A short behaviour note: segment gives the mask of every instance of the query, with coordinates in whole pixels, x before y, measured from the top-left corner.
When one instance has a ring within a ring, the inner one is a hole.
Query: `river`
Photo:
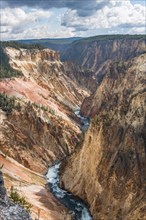
[[[50,167],[49,168],[46,176],[48,184],[49,184],[50,190],[57,199],[72,212],[74,220],[93,220],[93,219],[87,207],[87,206],[82,200],[70,193],[65,190],[61,189],[59,185],[59,175],[61,162],[59,162],[54,165]],[[86,118],[81,116],[80,114],[80,110],[76,110],[75,113],[81,120],[82,122],[82,130],[84,133],[87,129],[89,124],[89,120]]]

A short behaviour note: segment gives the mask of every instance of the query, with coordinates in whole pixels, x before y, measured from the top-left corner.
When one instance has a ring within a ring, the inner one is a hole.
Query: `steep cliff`
[[[2,172],[3,174],[3,179],[0,178],[0,220],[2,215],[1,212],[1,208],[5,208],[5,215],[10,215],[8,208],[9,203],[7,203],[9,195],[15,202],[20,202],[19,198],[23,198],[22,202],[26,200],[26,204],[30,206],[30,214],[33,220],[39,219],[44,220],[65,220],[69,219],[70,214],[69,214],[67,209],[57,201],[49,190],[46,186],[46,180],[44,176],[27,168],[10,157],[6,157],[0,150],[0,164],[3,164]],[[17,210],[20,206],[15,206],[17,215]],[[11,215],[9,220],[14,220]],[[12,189],[13,188],[14,193],[12,196]],[[15,219],[18,220],[17,216],[15,216]],[[7,188],[7,198],[6,195],[6,190]],[[21,220],[23,220],[22,215],[21,216]],[[4,178],[4,186],[3,184],[3,180]],[[16,192],[18,196],[20,197],[16,196]],[[3,198],[1,201],[1,196]],[[0,176],[1,177],[1,172]],[[5,203],[4,201],[5,198]],[[9,219],[4,219],[7,220]]]
[[[128,220],[145,219],[146,213],[146,193],[145,189],[146,185],[146,53],[125,62],[117,62],[111,65],[105,77],[95,93],[88,100],[87,98],[82,107],[82,112],[91,117],[91,122],[87,132],[85,135],[85,139],[82,148],[77,150],[66,163],[63,168],[61,181],[61,185],[70,191],[79,196],[89,204],[90,210],[95,220]]]
[[[10,47],[6,47],[5,51],[8,55],[10,59],[10,63],[13,68],[22,72],[24,77],[21,77],[21,81],[15,83],[24,85],[28,80],[28,89],[32,86],[40,88],[43,92],[46,88],[47,95],[58,101],[62,102],[67,105],[71,107],[80,105],[80,104],[84,98],[88,93],[78,87],[70,78],[66,76],[64,69],[63,64],[60,60],[60,53],[47,49],[40,50],[34,49],[28,50],[30,49],[15,49]],[[25,84],[23,90],[27,87]],[[7,83],[7,87],[10,85]],[[34,88],[32,88],[32,92]],[[12,86],[13,89],[13,85]]]
[[[30,169],[40,172],[46,172],[48,165],[54,163],[54,161],[64,158],[73,152],[76,146],[82,138],[79,122],[73,110],[79,107],[85,97],[89,94],[87,90],[81,88],[66,75],[64,67],[60,60],[60,56],[58,52],[47,49],[40,50],[36,49],[15,49],[8,46],[5,51],[9,57],[11,67],[22,72],[22,76],[16,78],[4,79],[0,81],[1,105],[2,111],[0,111],[1,116],[0,127],[0,150],[11,157],[12,157]]]
[[[86,89],[92,93],[95,92],[95,91],[97,87],[97,81],[95,77],[94,78],[94,73],[93,71],[81,66],[68,61],[69,62],[64,62],[64,63],[63,67],[64,65],[65,74],[75,82],[80,86],[78,87],[84,88],[82,89]]]
[[[31,218],[28,212],[23,208],[20,205],[16,204],[15,204],[9,200],[7,194],[4,184],[3,176],[1,170],[0,173],[0,219],[3,220],[31,220]]]
[[[98,82],[101,82],[105,74],[108,67],[107,67],[109,62],[115,60],[119,61],[126,60],[133,57],[146,51],[146,40],[144,36],[140,36],[120,35],[115,36],[110,35],[108,36],[98,36],[82,39],[78,41],[72,43],[68,49],[66,50],[62,56],[62,59],[66,61],[71,61],[88,69],[92,70],[94,72],[94,76],[97,78]]]
[[[81,136],[79,127],[71,122],[66,120],[61,117],[44,110],[36,107],[28,103],[21,108],[21,111],[13,111],[10,115],[6,116],[5,115],[1,113],[1,117],[3,115],[3,119],[0,125],[1,134],[0,145],[0,150],[4,152],[7,155],[15,159],[27,167],[38,172],[43,173],[47,171],[47,167],[53,163],[57,160],[61,159],[67,156],[73,152],[75,148],[77,143],[81,140]]]

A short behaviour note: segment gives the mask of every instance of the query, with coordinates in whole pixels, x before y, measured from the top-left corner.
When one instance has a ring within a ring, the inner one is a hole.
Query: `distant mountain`
[[[84,39],[80,37],[72,37],[70,38],[56,38],[52,39],[54,38],[40,39],[31,39],[23,40],[19,40],[16,42],[27,44],[39,44],[44,47],[52,49],[56,51],[58,51],[62,52],[67,49],[70,44],[78,40]]]

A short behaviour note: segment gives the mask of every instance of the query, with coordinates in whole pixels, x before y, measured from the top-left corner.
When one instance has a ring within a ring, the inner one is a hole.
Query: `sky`
[[[146,5],[145,0],[0,0],[0,17],[1,21],[0,26],[0,39],[3,40],[34,39],[47,38],[60,38],[75,37],[80,36],[85,37],[97,35],[114,34],[146,34]]]

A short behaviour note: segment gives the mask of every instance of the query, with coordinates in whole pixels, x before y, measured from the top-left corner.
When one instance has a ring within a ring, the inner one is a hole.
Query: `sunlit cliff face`
[[[61,168],[61,184],[65,189],[82,198],[89,206],[93,219],[114,220],[122,220],[145,219],[145,200],[146,196],[145,192],[146,168],[145,160],[146,130],[146,119],[145,115],[146,109],[146,89],[145,85],[146,79],[146,56],[144,53],[145,45],[143,40],[114,40],[116,41],[92,42],[94,44],[82,43],[74,48],[70,47],[67,51],[69,62],[61,63],[58,52],[47,49],[40,50],[36,49],[15,49],[10,47],[4,48],[10,59],[10,64],[13,68],[22,72],[22,76],[0,80],[0,93],[6,92],[7,98],[14,96],[15,104],[19,104],[19,108],[12,108],[12,111],[8,113],[1,109],[0,112],[0,149],[4,154],[0,155],[6,165],[5,171],[7,176],[15,176],[13,183],[23,179],[22,175],[26,170],[26,166],[30,176],[29,176],[27,184],[34,184],[31,170],[45,174],[49,166],[63,159],[65,161]],[[74,112],[81,106],[81,114],[90,118],[90,124],[88,130],[82,134],[81,127],[81,122]],[[31,195],[32,197],[38,193],[37,189],[40,189],[40,184],[44,188],[44,179],[38,180],[39,175],[35,173],[36,183],[38,188],[33,186],[35,189]],[[7,171],[7,167],[11,167],[10,162],[14,165],[13,170]],[[26,190],[28,195],[31,190],[28,186],[23,192]],[[79,65],[74,64],[72,61],[79,61]],[[18,171],[17,165],[16,161],[20,162]],[[74,53],[76,48],[79,53]],[[6,184],[10,184],[9,178]],[[55,209],[60,210],[57,205]],[[20,164],[24,165],[23,170]],[[53,208],[55,203],[53,199]],[[16,160],[15,163],[12,158]]]
[[[42,92],[47,92],[48,97],[55,96],[56,94],[58,100],[62,102],[67,102],[64,104],[73,104],[77,106],[81,103],[81,101],[85,95],[87,95],[88,94],[83,91],[66,76],[65,73],[63,65],[64,64],[60,62],[60,56],[58,52],[53,51],[49,49],[39,50],[30,50],[22,49],[18,50],[11,48],[6,48],[6,51],[10,58],[10,63],[12,67],[21,71],[22,71],[26,81],[29,81],[29,83],[38,83],[38,88],[42,89]],[[37,86],[34,84],[34,88],[35,87]],[[44,91],[46,89],[49,91]],[[34,90],[32,89],[31,93]],[[23,87],[23,82],[22,85]]]
[[[94,219],[122,219],[126,220],[141,219],[145,219],[145,208],[146,206],[145,201],[146,195],[145,190],[146,168],[145,152],[146,140],[146,119],[145,115],[146,109],[146,87],[145,83],[146,77],[146,54],[144,54],[128,61],[112,64],[106,76],[96,91],[91,97],[86,99],[83,104],[81,109],[83,113],[91,117],[91,123],[85,137],[83,147],[68,160],[62,173],[62,178],[61,183],[65,188],[84,199],[89,205]]]
[[[13,68],[18,70],[24,73],[22,77],[8,79],[0,81],[0,91],[1,93],[5,92],[7,95],[16,97],[16,101],[20,103],[21,107],[21,111],[13,111],[9,116],[5,116],[5,113],[1,112],[3,116],[1,122],[1,129],[2,133],[1,137],[1,148],[5,153],[14,158],[21,163],[35,171],[44,172],[47,170],[48,164],[52,164],[56,160],[61,159],[73,152],[77,144],[81,138],[80,124],[77,124],[78,120],[72,110],[78,108],[85,96],[87,96],[88,92],[81,88],[68,77],[65,73],[64,67],[59,58],[59,53],[48,49],[40,50],[32,50],[20,49],[18,50],[10,47],[5,49],[10,59],[10,63]]]

